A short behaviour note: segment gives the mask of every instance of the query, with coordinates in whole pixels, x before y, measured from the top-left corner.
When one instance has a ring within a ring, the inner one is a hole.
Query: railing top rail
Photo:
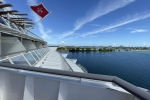
[[[13,29],[13,28],[8,26],[8,24],[12,24],[13,23],[15,25],[17,29],[15,29],[16,31],[21,32],[22,34],[25,34],[33,38],[35,38],[44,41],[45,40],[36,34],[26,29],[23,29],[22,28],[16,25],[16,24],[15,24],[9,20],[3,18],[2,16],[0,16],[0,19],[3,20],[4,22],[7,23],[6,25],[5,24],[0,23],[1,25],[6,26],[7,28]],[[26,33],[25,31],[27,31]],[[10,22],[8,23],[8,22]],[[20,29],[18,30],[18,29]],[[31,35],[33,35],[31,36]],[[2,19],[1,18],[2,18]],[[7,22],[6,22],[7,21]]]
[[[81,78],[91,79],[96,80],[105,81],[112,82],[116,83],[116,84],[129,92],[135,96],[142,100],[150,100],[150,93],[148,93],[148,92],[141,89],[121,79],[117,77],[113,76],[101,75],[86,73],[71,72],[69,71],[56,70],[50,69],[41,68],[26,66],[19,65],[9,64],[0,63],[0,67],[10,68],[19,69],[31,71],[39,72],[43,73],[52,74],[60,75],[69,76]]]

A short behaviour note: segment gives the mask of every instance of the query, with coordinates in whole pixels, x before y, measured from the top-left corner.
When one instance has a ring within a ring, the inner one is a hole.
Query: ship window
[[[43,47],[43,51],[45,54],[45,49]]]
[[[45,55],[45,50],[43,48],[42,50]]]
[[[42,52],[43,56],[44,54],[44,53],[42,49],[39,50]]]
[[[41,59],[42,55],[37,51],[39,50],[35,50],[36,53]]]
[[[12,64],[8,61],[10,60],[1,60],[0,63],[3,63]]]
[[[45,53],[47,53],[46,47],[44,50],[45,50]]]
[[[14,57],[10,59],[12,60],[14,64],[21,65],[28,65],[28,64],[24,58],[20,55],[21,56]]]
[[[36,60],[38,60],[39,59],[33,51],[31,53]]]
[[[49,48],[46,48],[46,52],[50,51],[49,50]]]
[[[2,18],[0,16],[0,23],[6,25]]]
[[[14,25],[11,23],[10,24],[11,28],[16,29]]]
[[[32,65],[36,62],[32,56],[30,55],[32,54],[26,53],[28,54],[24,54],[25,58],[28,60],[31,65]]]
[[[43,54],[41,50],[39,48],[38,52],[43,56]]]
[[[38,55],[38,51],[37,53],[35,49],[34,51],[38,57],[39,58],[41,58],[39,54]]]
[[[41,54],[39,55],[43,56],[43,54],[40,50],[36,50]]]
[[[23,30],[23,28],[22,30],[19,26],[18,29],[22,32],[26,34]]]
[[[44,49],[45,51],[45,53],[47,53],[46,48]]]
[[[13,23],[10,23],[11,28],[17,29],[14,25]]]
[[[42,51],[40,50],[42,49],[37,50],[42,54],[42,57],[44,55]]]

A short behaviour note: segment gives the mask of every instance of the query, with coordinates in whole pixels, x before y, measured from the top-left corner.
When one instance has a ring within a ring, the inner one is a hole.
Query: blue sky
[[[33,29],[31,31],[43,38],[50,44],[53,45],[107,45],[105,46],[110,45],[116,46],[120,45],[129,46],[129,45],[134,46],[150,46],[150,0],[16,0],[5,0],[5,2],[13,4],[13,8],[11,9],[16,9],[21,13],[28,13],[30,18],[34,20],[34,22],[36,22],[40,19],[29,7],[29,5],[37,5],[41,3],[43,3],[48,10],[53,12],[49,15],[44,19]]]

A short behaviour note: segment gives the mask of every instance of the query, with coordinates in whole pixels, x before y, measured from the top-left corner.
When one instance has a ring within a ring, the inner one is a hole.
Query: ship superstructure
[[[47,42],[35,34],[27,30],[35,24],[31,20],[27,18],[21,16],[27,16],[27,14],[19,14],[17,10],[11,10],[9,11],[4,8],[12,6],[11,4],[4,4],[0,1],[0,100],[140,100],[138,99],[145,100],[150,100],[150,94],[147,89],[140,88],[129,83],[121,79],[114,76],[110,76],[91,74],[88,73],[76,64],[76,60],[66,58],[68,54],[61,54],[56,51],[56,47],[48,47]]]

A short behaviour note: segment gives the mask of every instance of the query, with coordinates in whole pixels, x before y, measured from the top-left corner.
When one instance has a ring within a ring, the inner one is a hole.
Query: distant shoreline
[[[142,48],[138,47],[140,48],[136,47],[97,47],[99,48],[93,47],[70,47],[66,46],[68,47],[59,47],[58,46],[57,51],[62,51],[77,52],[131,52],[146,51],[150,51],[150,48]]]
[[[150,50],[137,50],[125,51],[97,51],[99,50],[95,51],[91,50],[92,51],[88,51],[84,50],[86,51],[80,51],[82,50],[75,51],[63,50],[56,50],[58,51],[62,52],[60,51],[67,52],[65,51],[70,52],[146,52],[144,51],[150,52]]]
[[[129,52],[144,52],[145,51],[150,52],[150,50],[132,50],[130,51],[126,51]]]

